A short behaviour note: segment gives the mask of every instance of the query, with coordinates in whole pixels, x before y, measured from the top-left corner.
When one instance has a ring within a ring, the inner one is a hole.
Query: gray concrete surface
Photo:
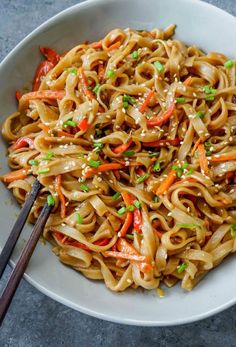
[[[107,322],[84,315],[58,303],[43,295],[23,280],[13,301],[6,318],[0,331],[0,347],[63,347],[118,346],[131,346],[186,347],[190,346],[199,347],[236,347],[236,306],[229,309],[213,317],[197,323],[183,326],[168,328],[148,328],[125,326]],[[0,61],[16,44],[41,23],[60,11],[81,1],[73,0],[0,0]],[[208,0],[208,2],[224,9],[236,16],[236,0]]]

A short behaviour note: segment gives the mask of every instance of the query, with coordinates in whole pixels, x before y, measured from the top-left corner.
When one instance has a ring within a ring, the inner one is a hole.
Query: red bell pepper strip
[[[34,140],[32,138],[26,137],[22,137],[18,139],[17,139],[15,143],[8,149],[13,150],[15,150],[28,146],[31,148],[34,148]]]
[[[49,61],[43,61],[41,62],[40,62],[37,69],[34,77],[32,91],[36,91],[38,90],[41,83],[41,78],[47,75],[47,74],[54,66],[55,65],[51,62]]]
[[[47,47],[40,47],[40,51],[44,56],[47,60],[49,62],[53,63],[54,66],[58,63],[60,59],[60,55],[56,53],[56,51],[51,48]]]

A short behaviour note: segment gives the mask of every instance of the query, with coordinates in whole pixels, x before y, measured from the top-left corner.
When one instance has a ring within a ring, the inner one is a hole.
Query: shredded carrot
[[[10,172],[2,176],[0,176],[0,179],[4,181],[2,182],[9,183],[10,183],[17,180],[24,179],[26,178],[28,174],[30,169],[32,169],[28,166],[25,166],[27,167],[14,171]]]
[[[99,173],[100,172],[108,171],[113,170],[118,170],[123,168],[124,166],[122,164],[116,163],[106,163],[101,165],[97,168],[89,167],[89,168],[84,174],[85,177],[88,178],[95,174]]]
[[[43,90],[41,91],[30,92],[21,96],[20,102],[21,101],[27,101],[37,99],[46,99],[53,100],[58,99],[58,100],[62,99],[65,95],[65,91],[63,90],[58,91],[50,90]]]
[[[176,172],[175,170],[171,170],[168,175],[161,183],[156,192],[156,195],[163,195],[174,182],[175,182],[176,178]]]
[[[139,110],[141,113],[145,113],[144,112],[148,106],[151,100],[155,93],[154,89],[153,91],[152,89],[148,94],[144,102],[141,106]]]
[[[117,154],[120,154],[126,151],[130,146],[133,142],[132,140],[128,141],[127,143],[119,145],[113,149],[113,152]]]
[[[208,161],[206,157],[205,149],[204,144],[200,144],[198,145],[199,157],[199,162],[201,170],[205,175],[209,175],[209,172]]]
[[[199,138],[195,143],[190,153],[191,156],[193,156],[198,147],[201,142],[201,138]]]
[[[126,216],[125,222],[124,223],[120,231],[119,230],[120,236],[120,237],[124,237],[126,234],[128,230],[132,223],[133,219],[133,214],[132,212],[128,212]]]
[[[133,245],[128,242],[123,238],[119,238],[117,242],[117,249],[121,252],[127,254],[135,255],[137,256],[141,256],[140,254]],[[148,258],[146,257],[144,258],[146,258],[144,262],[136,261],[132,261],[131,259],[131,263],[133,263],[143,272],[150,272],[153,268],[150,263]]]
[[[122,197],[126,205],[132,205],[134,200],[136,199],[129,193],[125,191],[124,191],[122,192],[121,193]]]
[[[138,208],[134,210],[133,214],[133,218],[134,222],[133,221],[134,228],[138,233],[142,233],[142,218],[140,208],[139,210]]]
[[[144,142],[142,143],[144,147],[156,147],[156,148],[160,147],[164,147],[170,145],[171,145],[175,146],[179,144],[181,140],[179,139],[181,138],[177,137],[176,138],[172,140],[170,139],[166,139],[160,140],[149,142]]]
[[[147,125],[150,126],[157,126],[161,125],[167,121],[168,121],[171,116],[175,110],[175,102],[173,101],[169,108],[161,116],[157,116],[149,119],[147,121]]]
[[[123,259],[130,260],[137,262],[147,262],[147,260],[146,256],[139,255],[126,253],[122,252],[106,251],[103,254],[104,257],[111,257],[119,259]]]
[[[88,118],[83,118],[79,124],[78,125],[79,129],[86,132],[88,130],[89,126],[87,119]]]
[[[102,82],[104,79],[105,73],[105,69],[103,63],[99,63],[98,66],[98,76],[99,82]]]
[[[99,40],[101,41],[91,43],[89,46],[95,49],[99,49],[102,48],[102,40]]]
[[[74,138],[74,135],[63,131],[58,131],[57,133],[58,137],[69,137]]]
[[[39,122],[38,127],[44,131],[44,134],[45,132],[48,136],[50,133],[50,128],[46,125],[42,123],[40,123]]]
[[[228,153],[224,153],[217,155],[211,157],[210,161],[213,162],[218,162],[231,161],[236,160],[236,152],[232,152]]]
[[[108,51],[110,52],[111,51],[120,47],[121,43],[121,41],[118,41],[108,47],[107,50]]]
[[[54,232],[53,234],[59,242],[60,242],[66,245],[72,246],[78,248],[85,249],[83,250],[91,251],[91,249],[86,245],[76,240],[68,240],[68,237],[59,232]],[[105,238],[94,242],[93,245],[102,246],[104,246],[108,244],[109,243],[109,239]]]
[[[91,90],[89,89],[88,88],[88,81],[86,76],[82,67],[81,66],[78,70],[78,74],[80,81],[81,87],[83,91],[83,93],[91,99],[94,99],[95,97]]]
[[[62,192],[61,188],[62,184],[62,177],[63,176],[60,175],[56,176],[55,185],[55,189],[58,195],[59,199],[61,203],[61,217],[62,219],[65,218],[66,214],[66,202],[65,197]]]
[[[189,182],[196,183],[199,181],[194,178],[190,177],[187,177],[179,181],[175,182],[175,184],[181,184],[185,182]]]

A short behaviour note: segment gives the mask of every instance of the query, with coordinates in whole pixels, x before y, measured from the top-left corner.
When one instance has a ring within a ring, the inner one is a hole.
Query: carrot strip
[[[65,95],[65,91],[63,90],[59,91],[47,90],[43,90],[41,91],[30,92],[28,93],[23,95],[20,100],[22,102],[31,100],[36,99],[42,99],[57,100],[55,99],[61,100]]]
[[[199,138],[195,143],[190,153],[191,156],[193,156],[198,147],[201,142],[201,138]]]
[[[92,168],[92,167],[87,170],[84,174],[84,175],[86,178],[90,177],[94,174],[96,174],[100,172],[108,171],[113,170],[117,170],[123,168],[123,165],[118,163],[106,163],[101,165],[97,168]]]
[[[132,212],[128,212],[126,216],[125,222],[124,223],[119,233],[120,233],[120,237],[124,237],[126,234],[128,230],[132,223],[133,219],[133,214]]]
[[[88,89],[88,81],[86,76],[82,67],[81,66],[78,70],[78,74],[80,81],[81,87],[83,91],[83,93],[91,99],[94,99],[95,97],[91,90]]]
[[[67,245],[83,249],[89,251],[91,251],[91,249],[86,245],[76,240],[68,240],[68,237],[66,240],[65,237],[66,236],[59,232],[53,232],[54,235],[58,241],[64,243],[66,245]],[[93,245],[104,246],[108,244],[109,243],[109,239],[105,238],[94,242]],[[63,239],[65,239],[64,242],[63,241]]]
[[[173,101],[169,108],[166,112],[164,112],[161,116],[155,117],[152,118],[147,120],[147,125],[150,126],[157,126],[161,125],[167,121],[171,116],[175,110],[175,102]]]
[[[44,56],[47,60],[47,61],[52,63],[54,67],[57,63],[58,63],[60,59],[60,55],[56,53],[56,51],[51,48],[47,47],[40,47],[40,51]]]
[[[61,189],[62,183],[62,179],[61,175],[57,175],[59,176],[56,176],[55,185],[55,189],[58,195],[59,199],[61,203],[61,217],[62,219],[65,218],[66,214],[66,201]]]
[[[103,254],[104,257],[111,257],[119,259],[123,259],[132,260],[136,262],[147,262],[147,260],[146,256],[136,255],[137,254],[132,254],[121,252],[109,251],[105,251]]]
[[[117,242],[117,248],[120,252],[133,255],[140,256],[140,253],[135,249],[136,248],[124,239],[123,238],[119,238],[119,239]],[[132,261],[130,262],[134,264],[143,272],[150,272],[153,268],[150,263],[148,258],[146,256],[146,261],[142,262],[136,261],[138,262],[130,260]]]
[[[42,61],[44,62],[40,62],[37,69],[34,77],[32,91],[36,91],[38,90],[42,80],[41,78],[47,75],[47,74],[54,66],[55,65],[51,62],[47,61]]]
[[[121,43],[121,41],[117,41],[117,42],[113,44],[107,48],[107,52],[108,50],[109,52],[120,47]]]
[[[134,200],[136,199],[129,193],[125,191],[124,191],[122,192],[121,193],[122,197],[126,205],[132,205]]]
[[[163,195],[174,182],[175,182],[176,178],[176,172],[175,170],[171,170],[166,178],[161,183],[156,192],[156,195]]]
[[[74,138],[74,135],[63,131],[58,131],[57,133],[58,137],[70,137]]]
[[[133,220],[134,220],[133,222],[134,228],[138,233],[142,233],[142,218],[140,209],[135,209],[133,213]]]
[[[206,157],[204,144],[199,144],[198,148],[199,154],[199,162],[201,170],[205,175],[209,175],[209,172],[208,161]]]
[[[99,40],[101,41],[91,43],[89,46],[95,49],[99,49],[102,48],[102,40]]]
[[[24,179],[26,178],[28,173],[31,168],[29,166],[25,166],[27,167],[14,171],[13,171],[2,176],[0,176],[0,179],[4,181],[6,183],[10,183],[17,180]]]
[[[44,133],[48,134],[49,136],[50,132],[50,128],[46,125],[42,123],[40,123],[39,122],[38,127],[44,131]]]
[[[16,90],[15,95],[15,96],[17,100],[18,102],[22,96],[22,92],[20,90]]]
[[[170,145],[171,145],[175,146],[179,144],[181,140],[180,139],[179,137],[174,138],[176,139],[170,140],[166,139],[160,140],[149,142],[144,142],[142,143],[144,147],[164,147]]]
[[[128,140],[128,143],[123,144],[119,145],[113,149],[113,152],[117,154],[120,154],[126,151],[130,146],[133,142],[131,139],[129,142]]]
[[[141,106],[139,110],[141,113],[144,113],[145,109],[146,109],[155,93],[154,90],[151,90],[148,94],[144,102]]]
[[[81,119],[83,120],[78,124],[79,129],[86,132],[88,130],[89,126],[88,122],[86,118]]]
[[[103,64],[101,63],[99,63],[98,68],[98,76],[99,82],[102,82],[104,79],[105,73],[105,69]]]
[[[225,153],[211,157],[210,161],[213,162],[220,162],[227,161],[236,160],[236,152],[230,153]]]

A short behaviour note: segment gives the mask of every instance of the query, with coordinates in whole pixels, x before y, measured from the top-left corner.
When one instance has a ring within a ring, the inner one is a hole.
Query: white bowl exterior
[[[15,90],[24,87],[27,81],[31,80],[40,58],[38,47],[42,45],[55,47],[59,52],[63,52],[86,40],[96,40],[101,38],[111,29],[117,27],[124,27],[152,29],[154,27],[165,27],[172,23],[177,23],[176,38],[190,44],[194,44],[207,51],[217,51],[227,54],[231,57],[235,58],[236,46],[235,36],[236,28],[236,21],[234,17],[212,6],[196,0],[147,0],[91,0],[68,9],[48,21],[37,29],[18,45],[4,60],[0,66],[0,109],[1,121],[8,115],[16,110],[14,95]],[[102,282],[90,281],[75,271],[61,264],[51,251],[50,246],[39,243],[33,255],[25,275],[26,279],[45,294],[77,310],[100,318],[121,323],[140,325],[161,326],[181,324],[201,319],[220,311],[234,304],[236,300],[235,292],[236,282],[233,256],[228,259],[219,267],[211,272],[191,293],[186,293],[178,286],[166,291],[167,297],[160,299],[154,291],[129,291],[122,293],[114,293],[108,290]],[[0,245],[2,247],[19,211],[19,207],[14,201],[7,189],[1,183],[0,224],[1,222]],[[1,140],[0,145],[0,157],[1,174],[8,171],[5,144]],[[17,258],[31,228],[27,225],[13,255],[13,261]]]

